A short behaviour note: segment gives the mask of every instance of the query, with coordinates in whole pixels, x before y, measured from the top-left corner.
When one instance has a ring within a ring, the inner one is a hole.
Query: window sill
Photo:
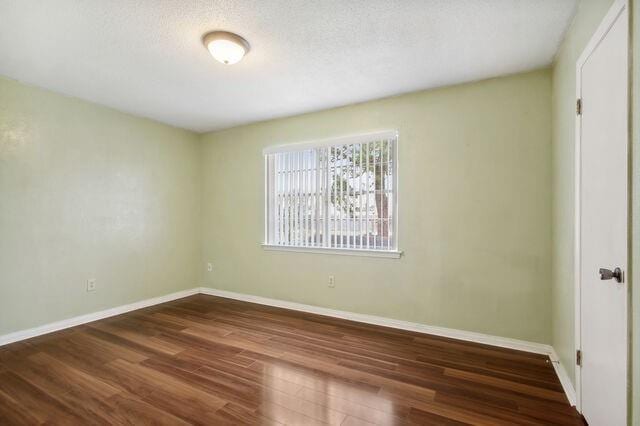
[[[281,251],[301,253],[335,254],[340,255],[358,256],[384,258],[393,258],[397,259],[401,257],[403,251],[387,251],[375,250],[357,249],[335,248],[309,247],[285,246],[262,244],[263,250],[274,251]]]

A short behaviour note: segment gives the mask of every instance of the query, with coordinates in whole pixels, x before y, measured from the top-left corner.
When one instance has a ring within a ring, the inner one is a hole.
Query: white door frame
[[[575,321],[574,338],[576,351],[581,348],[581,216],[581,116],[576,113],[575,128],[575,149],[574,153],[575,171],[574,189],[575,193],[574,248],[574,287]],[[586,61],[609,31],[620,14],[629,7],[628,0],[616,0],[613,4],[592,36],[576,63],[576,99],[581,99],[581,89],[582,85],[581,70]],[[581,368],[575,363],[576,407],[578,411],[582,413]],[[630,234],[630,224],[627,229],[627,252],[630,253],[629,245],[631,241]],[[629,274],[624,270],[625,281],[629,281]],[[627,139],[629,144],[631,139],[627,133]],[[628,149],[628,156],[631,156],[631,149]],[[631,205],[628,201],[628,209],[631,210]],[[631,170],[629,166],[628,172],[629,178]],[[630,299],[627,292],[627,304]],[[629,210],[628,217],[630,221],[631,215]],[[627,201],[631,199],[627,193]],[[632,86],[628,84],[628,90]],[[631,183],[627,188],[631,189]]]

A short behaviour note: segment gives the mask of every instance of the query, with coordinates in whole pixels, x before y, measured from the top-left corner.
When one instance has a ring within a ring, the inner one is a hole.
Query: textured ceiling
[[[577,5],[575,0],[145,0],[84,1],[80,0],[0,0],[0,75],[181,127],[201,132],[332,107],[418,90],[502,75],[549,66]],[[215,61],[201,43],[203,33],[218,29],[237,32],[248,40],[253,49],[241,63],[228,67]]]

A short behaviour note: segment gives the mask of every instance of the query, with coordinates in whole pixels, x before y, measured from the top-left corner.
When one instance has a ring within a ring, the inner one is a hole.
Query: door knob
[[[600,279],[603,280],[608,280],[615,279],[617,283],[622,283],[623,277],[622,270],[618,267],[616,267],[612,272],[610,269],[602,268],[599,269]]]

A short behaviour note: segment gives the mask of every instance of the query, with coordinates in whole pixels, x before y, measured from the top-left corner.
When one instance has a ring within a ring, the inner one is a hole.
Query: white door
[[[578,367],[580,408],[589,425],[627,425],[627,304],[628,294],[626,279],[628,244],[628,15],[626,2],[618,1],[592,39],[578,64],[578,89],[582,109],[577,122],[578,132],[577,146],[579,198],[578,221],[578,254],[579,258],[578,305],[579,335],[577,339],[581,353],[581,367]]]

